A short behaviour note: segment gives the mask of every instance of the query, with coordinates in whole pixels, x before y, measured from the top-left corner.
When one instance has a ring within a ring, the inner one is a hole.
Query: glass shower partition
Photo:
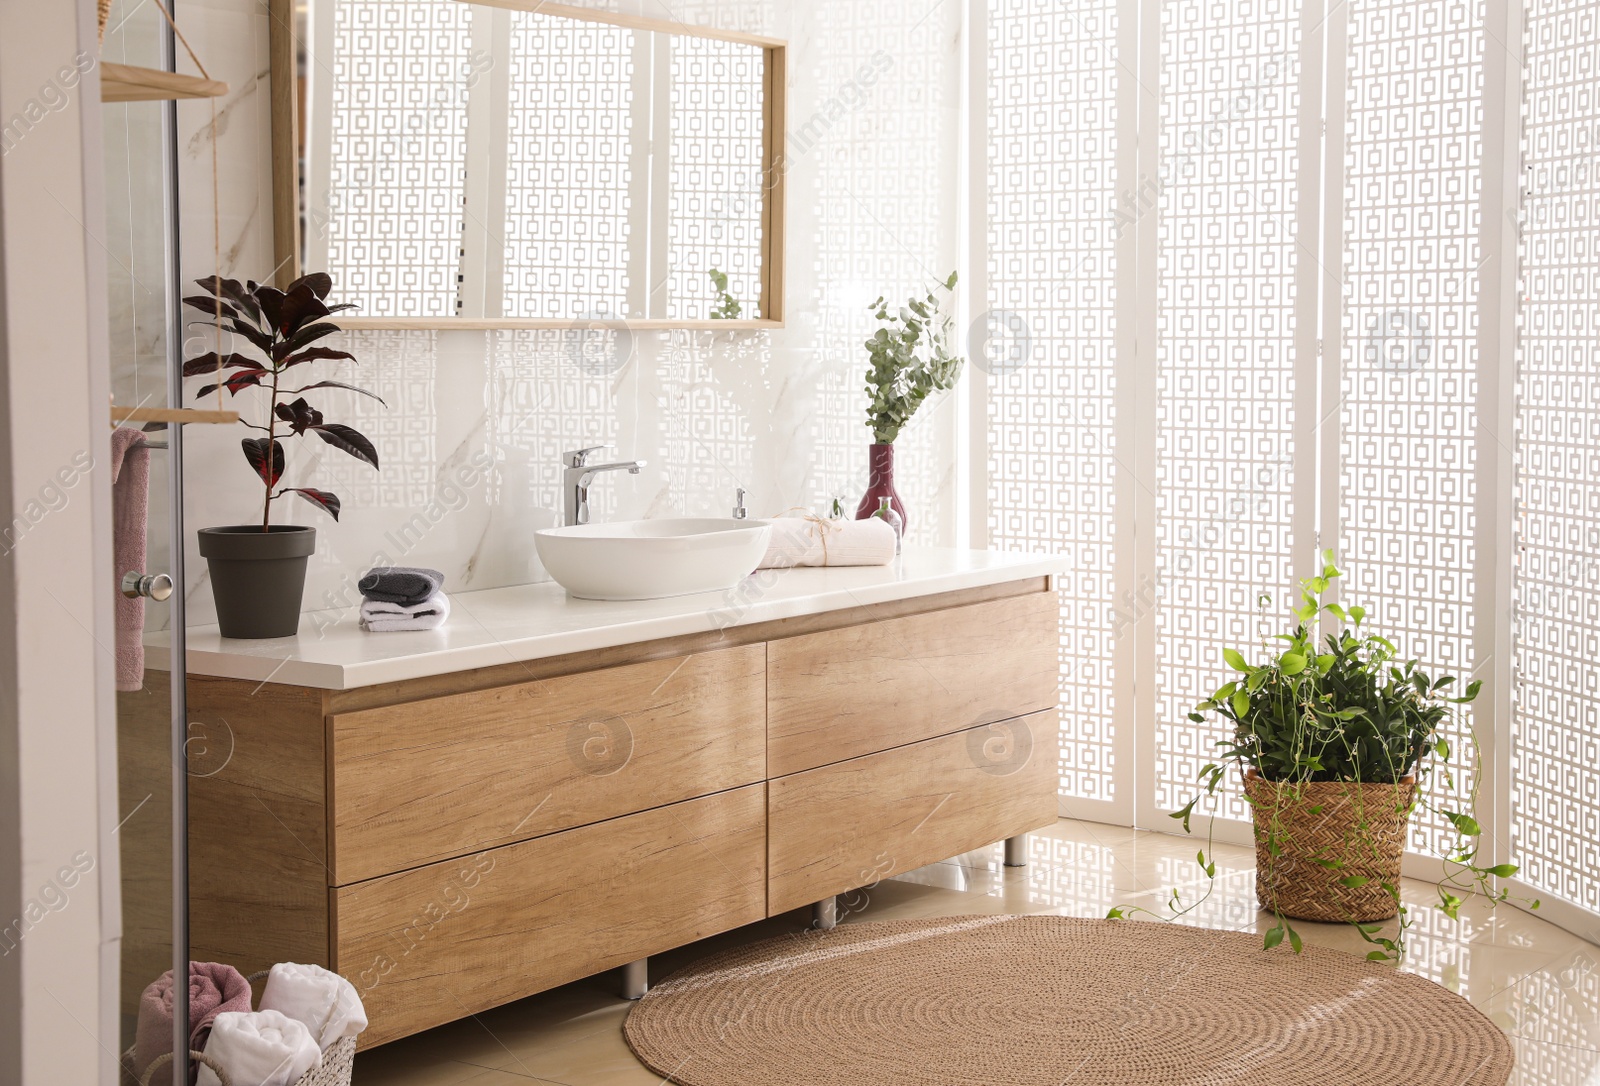
[[[187,727],[183,667],[147,671],[118,659],[118,839],[122,910],[119,1050],[122,1082],[185,1085],[190,1081],[185,809]],[[178,270],[176,101],[107,102],[102,108],[106,193],[105,240],[109,293],[108,319],[114,406],[144,412],[181,406],[179,379],[183,335]],[[140,595],[146,633],[168,630],[172,660],[183,660],[184,594],[182,503],[182,425],[126,419],[112,424],[137,431],[140,436],[120,435],[115,445],[129,444],[115,474],[122,487],[137,486],[140,458],[148,465],[148,511],[144,554],[119,548],[116,572],[119,588]],[[102,61],[139,68],[172,70],[175,38],[156,4],[119,0],[112,8],[103,40]],[[164,973],[172,995],[165,1008],[157,997]]]

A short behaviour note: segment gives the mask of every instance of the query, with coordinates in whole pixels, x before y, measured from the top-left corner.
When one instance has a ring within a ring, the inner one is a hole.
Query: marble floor
[[[1469,997],[1508,1033],[1518,1052],[1517,1086],[1600,1086],[1600,948],[1516,908],[1470,902],[1456,923],[1429,906],[1436,894],[1429,883],[1408,881],[1404,890],[1414,918],[1406,967]],[[1004,869],[998,845],[931,865],[880,884],[845,922],[974,913],[1051,913],[1100,917],[1114,904],[1139,905],[1160,913],[1172,887],[1190,895],[1198,889],[1194,839],[1063,819],[1031,837],[1028,867]],[[620,1033],[629,1005],[617,999],[618,973],[603,974],[364,1053],[357,1058],[354,1080],[360,1086],[526,1086],[543,1082],[573,1086],[660,1086],[661,1079],[634,1060]],[[1217,886],[1191,922],[1235,930],[1266,930],[1272,919],[1255,908],[1253,854],[1245,847],[1217,846]],[[658,978],[711,951],[803,927],[809,916],[797,913],[762,922],[651,960],[652,974]],[[1298,928],[1307,941],[1364,954],[1358,935],[1343,925],[1302,924]]]

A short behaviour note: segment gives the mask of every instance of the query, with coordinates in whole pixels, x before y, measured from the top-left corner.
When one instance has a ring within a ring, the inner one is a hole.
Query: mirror
[[[287,282],[305,269],[329,271],[342,298],[360,303],[348,327],[573,327],[627,320],[633,327],[773,326],[782,322],[782,181],[784,46],[781,41],[526,0],[273,0],[275,210],[280,278]]]

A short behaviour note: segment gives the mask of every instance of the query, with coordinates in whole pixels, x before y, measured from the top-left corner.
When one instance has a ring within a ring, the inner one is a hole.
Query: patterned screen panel
[[[1478,232],[1484,36],[1481,0],[1354,0],[1350,8],[1349,90],[1347,95],[1343,329],[1339,556],[1344,569],[1343,602],[1368,608],[1367,626],[1391,639],[1432,674],[1455,673],[1463,685],[1477,662],[1473,659],[1476,352],[1479,247]],[[1420,813],[1412,822],[1412,848],[1432,852],[1449,843],[1448,825]],[[1428,786],[1442,799],[1445,777],[1435,772]],[[1458,772],[1452,794],[1460,795],[1472,782]],[[1451,737],[1456,750],[1465,750],[1458,725]]]
[[[987,296],[982,302],[983,354],[974,351],[970,380],[986,382],[987,399],[988,544],[999,549],[1069,554],[1072,574],[1061,581],[1062,741],[1061,787],[1063,796],[1109,801],[1133,767],[1113,763],[1112,665],[1114,640],[1133,626],[1115,605],[1112,576],[1115,461],[1112,346],[1113,248],[1119,227],[1114,159],[1117,146],[1117,4],[1112,0],[1065,4],[1042,0],[991,0],[988,11]]]
[[[728,292],[740,303],[744,319],[758,317],[761,280],[763,183],[764,50],[755,45],[679,35],[671,38],[671,121],[668,242],[668,317],[706,320],[719,302],[707,272],[713,267],[728,275]]]
[[[1522,877],[1542,891],[1600,912],[1600,690],[1594,664],[1600,657],[1600,342],[1595,331],[1600,295],[1600,14],[1593,5],[1572,0],[1532,0],[1528,9],[1528,64],[1524,124],[1525,193],[1521,259],[1523,290],[1516,446],[1518,541],[1515,709],[1512,728],[1512,844]]]
[[[334,8],[331,150],[329,191],[307,194],[312,229],[326,232],[329,270],[343,299],[360,302],[362,316],[452,316],[456,311],[465,193],[466,90],[462,75],[469,58],[471,8],[463,4],[405,4],[384,0],[338,0]]]
[[[1295,234],[1298,125],[1299,5],[1297,0],[1177,0],[1163,5],[1157,312],[1157,565],[1153,584],[1139,586],[1153,598],[1157,625],[1154,805],[1169,812],[1188,802],[1201,766],[1213,759],[1223,727],[1187,721],[1190,707],[1225,681],[1224,645],[1256,656],[1262,633],[1260,596],[1274,631],[1283,621],[1293,574],[1291,541],[1292,488],[1294,277],[1300,253]],[[1233,793],[1218,808],[1227,817],[1248,818],[1242,799]]]
[[[629,286],[630,188],[635,183],[629,157],[634,117],[634,32],[625,28],[527,12],[513,14],[508,142],[503,313],[509,317],[575,318],[627,315]]]

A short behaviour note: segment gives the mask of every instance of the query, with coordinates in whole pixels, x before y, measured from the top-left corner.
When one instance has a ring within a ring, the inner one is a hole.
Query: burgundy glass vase
[[[856,510],[855,519],[867,519],[876,512],[883,497],[889,498],[891,507],[902,517],[902,533],[908,525],[906,510],[894,486],[894,446],[890,444],[872,444],[869,449],[869,476],[868,487]]]

